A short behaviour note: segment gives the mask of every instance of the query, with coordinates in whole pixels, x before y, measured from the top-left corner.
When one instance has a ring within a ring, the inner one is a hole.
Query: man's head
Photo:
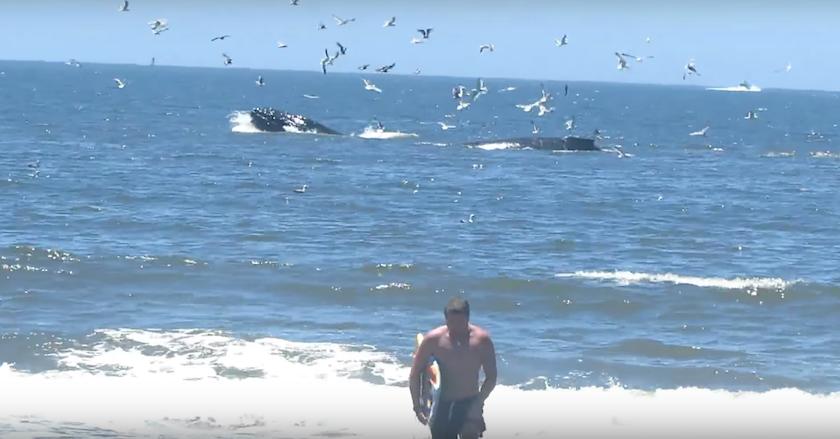
[[[463,333],[468,331],[469,323],[469,305],[468,301],[457,297],[450,299],[444,309],[444,314],[447,326],[450,332]]]

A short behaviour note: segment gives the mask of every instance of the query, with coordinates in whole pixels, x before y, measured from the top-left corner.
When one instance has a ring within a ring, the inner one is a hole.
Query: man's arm
[[[409,387],[414,411],[421,423],[425,424],[429,420],[419,411],[422,407],[419,401],[420,397],[420,376],[427,365],[432,352],[433,343],[431,337],[424,337],[417,350],[414,356],[413,362],[409,378]]]
[[[485,378],[480,388],[479,395],[479,400],[482,404],[488,397],[496,385],[497,377],[496,355],[493,343],[491,339],[488,335],[482,344],[481,355],[481,360]]]

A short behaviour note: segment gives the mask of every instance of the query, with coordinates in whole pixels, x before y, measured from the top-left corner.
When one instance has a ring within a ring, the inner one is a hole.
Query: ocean
[[[543,81],[556,110],[541,117],[515,107],[540,98],[541,81],[484,78],[489,91],[465,110],[457,110],[450,90],[459,84],[475,88],[476,78],[190,68],[3,61],[0,70],[0,437],[428,437],[428,431],[414,419],[407,385],[414,335],[443,323],[442,306],[454,295],[470,300],[472,322],[491,331],[497,354],[500,384],[486,403],[487,437],[711,437],[740,432],[741,437],[816,437],[838,431],[840,339],[832,329],[840,312],[839,92],[766,90],[756,93],[713,91],[698,87]],[[601,152],[557,152],[489,146],[468,148],[464,142],[531,136],[534,122],[543,136],[600,135]],[[340,136],[258,132],[246,111],[259,105],[302,114],[344,134]],[[359,137],[378,119],[388,130],[417,135],[373,140]],[[361,78],[372,80],[383,93],[365,91]],[[688,135],[708,126],[705,137]]]

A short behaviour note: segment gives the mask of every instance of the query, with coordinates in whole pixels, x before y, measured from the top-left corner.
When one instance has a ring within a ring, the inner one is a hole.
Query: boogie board
[[[420,402],[427,419],[430,419],[434,406],[437,402],[440,391],[440,385],[441,379],[440,370],[436,361],[433,356],[421,373]],[[422,334],[418,333],[415,340],[415,355],[420,344],[424,338]]]

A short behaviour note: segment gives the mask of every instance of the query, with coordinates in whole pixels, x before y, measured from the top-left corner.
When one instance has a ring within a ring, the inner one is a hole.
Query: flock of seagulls
[[[487,94],[489,90],[483,80],[479,77],[475,87],[469,89],[463,85],[457,85],[452,90],[452,98],[457,101],[455,111],[463,111],[475,104],[483,94]],[[554,112],[556,107],[550,106],[554,96],[542,86],[541,95],[531,102],[514,105],[526,113],[536,112],[538,117]],[[329,49],[324,49],[324,57],[319,61],[323,74],[328,74],[328,66],[334,66],[340,57],[348,55],[349,48],[340,42],[336,42],[337,49],[331,54]],[[616,69],[620,71],[630,70],[631,61],[642,64],[645,60],[654,59],[652,55],[637,56],[628,52],[614,51],[617,60]],[[166,18],[158,18],[147,22],[155,37],[170,29]],[[423,44],[429,40],[434,28],[430,27],[416,28],[417,34],[410,39],[411,44]],[[682,77],[684,81],[693,76],[702,76],[693,58],[685,64]],[[346,26],[357,21],[355,17],[344,18],[331,14],[336,26]],[[379,94],[384,92],[372,81],[362,78],[364,90]],[[553,41],[556,48],[562,48],[570,45],[568,34],[564,34]],[[479,46],[479,54],[496,52],[495,44],[488,42]],[[376,72],[387,73],[396,67],[396,62],[375,67]],[[382,23],[382,28],[392,28],[397,26],[397,16],[392,16]],[[690,136],[705,137],[710,128],[708,124],[702,129],[688,133]],[[565,130],[572,132],[575,128],[575,118],[572,117],[564,122]],[[128,84],[123,78],[114,78],[115,87],[122,90]],[[209,42],[223,41],[232,37],[228,33],[212,37]],[[233,58],[223,51],[222,56],[224,66],[233,65]],[[129,0],[122,0],[118,12],[129,12]],[[757,120],[759,114],[755,111],[749,111],[743,119]],[[449,130],[457,127],[443,122],[437,122],[441,130]],[[785,66],[774,71],[787,73],[791,71],[792,65],[788,62]],[[266,86],[263,76],[259,75],[254,83],[259,87]],[[532,134],[538,135],[541,131],[536,123],[532,120]],[[276,41],[276,48],[283,49],[289,47],[284,41]],[[360,71],[367,71],[372,64],[362,64],[356,68]],[[515,86],[498,89],[499,93],[515,91]],[[72,59],[65,64],[78,67],[81,65]],[[566,84],[563,89],[563,96],[568,96],[570,88]],[[300,0],[290,0],[290,6],[300,6]],[[316,29],[323,30],[328,27],[321,21]],[[294,191],[302,193],[307,189],[305,185]],[[303,95],[309,99],[319,99],[317,95]],[[644,39],[647,45],[653,42],[649,36]],[[421,74],[418,67],[413,74]],[[150,63],[154,66],[154,57]]]

